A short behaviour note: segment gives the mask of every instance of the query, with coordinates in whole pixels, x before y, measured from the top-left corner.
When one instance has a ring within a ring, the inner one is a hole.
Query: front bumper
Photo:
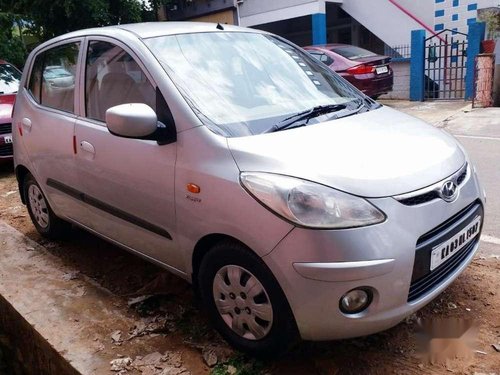
[[[386,213],[388,219],[381,224],[360,228],[341,230],[311,230],[300,228],[293,229],[272,252],[263,258],[274,274],[287,297],[303,340],[325,340],[347,338],[366,335],[390,328],[432,300],[460,275],[471,261],[479,246],[479,234],[465,256],[440,280],[424,293],[408,301],[418,239],[462,211],[474,202],[478,202],[482,209],[484,198],[475,173],[471,172],[460,188],[458,197],[452,204],[439,199],[415,206],[406,206],[392,198],[370,199],[372,203]],[[373,301],[367,309],[358,314],[346,315],[339,310],[339,301],[346,292],[357,287],[369,288],[373,293]]]
[[[10,160],[12,160],[13,156],[13,151],[12,134],[0,134],[0,162]]]

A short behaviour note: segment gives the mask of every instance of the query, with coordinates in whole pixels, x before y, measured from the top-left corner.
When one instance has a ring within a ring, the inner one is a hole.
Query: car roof
[[[129,32],[142,39],[160,36],[192,33],[209,32],[242,32],[265,33],[267,32],[254,29],[245,28],[231,25],[220,25],[218,29],[218,23],[194,22],[185,21],[183,22],[163,21],[165,22],[151,22],[128,24],[109,26],[79,30],[62,35],[52,40],[61,39],[65,39],[73,37],[81,37],[89,35],[113,35],[120,34],[124,32]]]

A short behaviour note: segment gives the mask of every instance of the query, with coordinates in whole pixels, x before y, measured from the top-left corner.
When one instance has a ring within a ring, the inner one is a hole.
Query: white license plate
[[[458,233],[446,241],[433,248],[431,255],[430,270],[433,270],[449,259],[461,249],[467,245],[479,232],[481,224],[481,216],[477,216],[471,223]]]
[[[7,145],[8,144],[12,143],[12,136],[6,136],[4,137],[4,141]]]
[[[381,74],[388,73],[388,67],[386,66],[379,66],[381,67],[376,67],[376,72],[377,74]]]

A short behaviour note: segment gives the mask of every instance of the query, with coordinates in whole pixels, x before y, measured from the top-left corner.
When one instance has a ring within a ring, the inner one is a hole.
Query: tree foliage
[[[23,67],[26,54],[26,50],[25,45],[22,39],[22,35],[20,32],[20,19],[15,14],[3,12],[0,11],[0,59],[4,59],[19,67]]]
[[[0,0],[0,59],[6,59],[19,66],[23,66],[26,50],[33,46],[25,42],[31,38],[41,42],[62,34],[72,31],[86,28],[128,23],[158,20],[156,15],[160,5],[170,0],[149,0],[145,1],[139,0]]]

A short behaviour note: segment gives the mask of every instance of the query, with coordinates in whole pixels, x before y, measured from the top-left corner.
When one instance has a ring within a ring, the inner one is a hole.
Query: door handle
[[[30,132],[32,127],[32,123],[30,119],[28,118],[23,118],[21,122],[24,129],[25,129],[29,132]]]
[[[90,143],[86,141],[81,141],[80,144],[80,148],[84,151],[90,153],[90,154],[95,155],[95,150],[94,146]]]

